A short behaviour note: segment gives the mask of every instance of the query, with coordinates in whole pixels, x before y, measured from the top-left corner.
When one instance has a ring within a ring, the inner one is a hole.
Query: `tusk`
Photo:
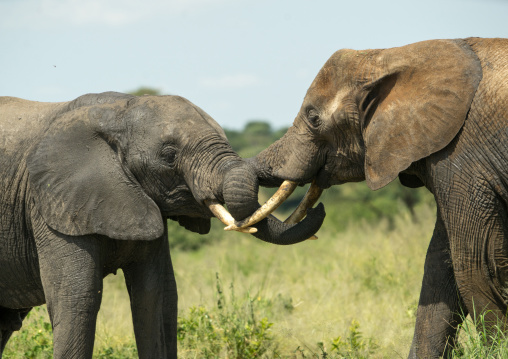
[[[323,189],[321,188],[313,181],[309,189],[300,203],[293,213],[284,221],[284,223],[291,224],[295,224],[301,221],[306,215],[309,208],[312,208],[319,198],[323,191]]]
[[[212,200],[206,200],[205,203],[213,214],[223,223],[228,226],[235,224],[235,220],[232,216],[219,202]],[[240,232],[253,234],[257,232],[257,228],[248,227],[250,228],[241,228],[235,229]]]
[[[241,221],[235,222],[224,229],[227,230],[236,230],[250,226],[260,221],[265,218],[269,215],[285,201],[297,187],[297,183],[291,181],[285,180],[274,195],[262,206],[255,212],[250,216]]]
[[[323,189],[321,188],[313,181],[309,189],[300,203],[293,213],[284,221],[284,223],[291,224],[295,224],[299,222],[306,216],[308,208],[312,208],[319,198],[323,191]],[[315,240],[319,238],[314,235],[311,237],[307,240]]]

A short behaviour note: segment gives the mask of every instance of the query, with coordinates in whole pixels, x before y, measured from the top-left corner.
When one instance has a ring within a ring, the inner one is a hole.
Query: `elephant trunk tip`
[[[284,245],[297,243],[312,237],[322,225],[325,215],[324,207],[321,203],[313,211],[310,207],[316,202],[317,197],[310,201],[306,201],[307,205],[299,215],[298,223],[283,223],[270,214],[290,193],[296,187],[296,183],[286,181],[272,198],[267,201],[267,205],[260,206],[258,202],[259,181],[254,168],[247,160],[243,165],[231,168],[224,177],[223,192],[224,202],[231,214],[225,214],[223,210],[220,215],[215,214],[218,218],[222,217],[222,223],[231,223],[227,228],[249,233],[262,240],[270,243]],[[306,218],[300,222],[303,217]]]

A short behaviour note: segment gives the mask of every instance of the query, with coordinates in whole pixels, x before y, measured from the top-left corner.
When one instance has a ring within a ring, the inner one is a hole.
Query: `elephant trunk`
[[[249,216],[259,208],[258,198],[259,182],[253,167],[246,162],[233,168],[226,173],[223,185],[223,197],[229,211],[236,220],[241,220]],[[318,230],[322,224],[325,216],[324,208],[322,204],[313,209],[308,209],[306,218],[298,224],[290,224],[284,223],[272,216],[268,217],[253,225],[258,231],[252,235],[262,240],[270,243],[282,245],[294,244],[312,237]]]
[[[246,160],[255,170],[256,175],[262,186],[269,187],[276,187],[280,186],[284,179],[284,178],[273,175],[275,171],[283,166],[283,159],[289,157],[289,154],[286,154],[284,144],[284,140],[280,139],[254,157],[246,159]],[[287,133],[284,137],[288,137]]]

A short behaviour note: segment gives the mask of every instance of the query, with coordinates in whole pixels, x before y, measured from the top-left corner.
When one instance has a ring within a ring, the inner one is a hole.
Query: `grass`
[[[466,318],[460,326],[458,344],[452,351],[450,355],[452,359],[468,359],[472,358],[493,359],[503,359],[508,358],[508,338],[505,331],[501,328],[505,327],[499,317],[496,323],[489,322],[486,317],[489,312],[484,312],[480,313],[474,313]]]
[[[416,217],[405,211],[391,220],[373,224],[365,222],[351,226],[343,233],[333,229],[333,211],[329,214],[317,241],[306,241],[297,245],[285,247],[271,245],[238,233],[225,233],[224,238],[191,251],[173,250],[172,254],[179,294],[179,358],[406,358],[411,342],[426,250],[434,225],[434,207],[424,204],[415,209]],[[121,271],[117,276],[110,276],[105,279],[103,303],[99,314],[94,358],[137,358],[128,299]],[[5,358],[50,358],[52,353],[50,325],[45,308],[33,310],[21,331],[12,336],[5,353]],[[482,331],[482,315],[474,316],[462,324],[459,344],[453,353],[453,358],[508,358],[508,342],[501,331]],[[216,224],[216,231],[221,231],[220,225]]]
[[[187,326],[185,330],[180,329],[179,358],[206,358],[205,345],[213,346],[213,340],[219,340],[223,347],[238,345],[238,339],[248,337],[253,345],[240,355],[233,348],[227,352],[214,352],[209,348],[210,357],[230,358],[235,357],[297,358],[348,357],[396,358],[406,357],[411,341],[426,249],[433,228],[434,212],[432,207],[425,205],[416,209],[418,221],[414,220],[408,212],[403,212],[392,221],[373,224],[362,223],[340,233],[334,230],[332,213],[328,217],[317,241],[308,241],[292,246],[274,246],[237,233],[224,233],[224,239],[191,251],[175,250],[172,254],[179,294],[180,327]],[[136,358],[128,298],[121,272],[117,275],[105,278],[104,296],[97,327],[95,357],[110,358]],[[43,308],[31,314],[21,331],[12,338],[5,353],[6,358],[30,357],[28,352],[38,345],[41,353],[31,357],[50,357],[51,339],[49,322]],[[191,338],[200,336],[201,349]],[[218,291],[217,272],[222,290]],[[222,308],[217,304],[222,301]]]

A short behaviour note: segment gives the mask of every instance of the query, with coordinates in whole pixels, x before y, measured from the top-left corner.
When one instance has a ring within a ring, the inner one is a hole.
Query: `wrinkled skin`
[[[315,180],[323,188],[343,183],[366,180],[369,187],[375,191],[397,178],[408,187],[424,186],[433,193],[437,204],[437,221],[427,254],[414,337],[410,353],[410,358],[437,358],[446,353],[454,342],[461,314],[490,310],[486,321],[504,320],[508,302],[508,186],[508,40],[470,38],[462,40],[433,40],[390,49],[358,51],[340,49],[327,61],[309,88],[294,124],[283,137],[250,161],[256,167],[261,185],[277,185],[283,178],[303,183]]]
[[[103,277],[122,268],[130,297],[135,336],[140,358],[176,358],[177,291],[169,253],[167,219],[172,219],[191,231],[205,233],[209,232],[212,214],[204,203],[210,199],[225,204],[224,197],[231,198],[231,203],[226,202],[232,215],[240,220],[260,207],[257,201],[258,181],[253,168],[232,151],[223,131],[213,119],[189,101],[177,96],[153,96],[137,97],[115,93],[88,94],[68,103],[39,103],[8,97],[0,97],[0,328],[0,355],[13,331],[19,330],[23,319],[32,307],[46,303],[53,328],[55,358],[92,358],[96,318],[101,302]],[[306,223],[288,226],[270,217],[256,224],[258,238],[276,244],[292,244],[310,237],[321,225],[324,215],[317,210]]]

